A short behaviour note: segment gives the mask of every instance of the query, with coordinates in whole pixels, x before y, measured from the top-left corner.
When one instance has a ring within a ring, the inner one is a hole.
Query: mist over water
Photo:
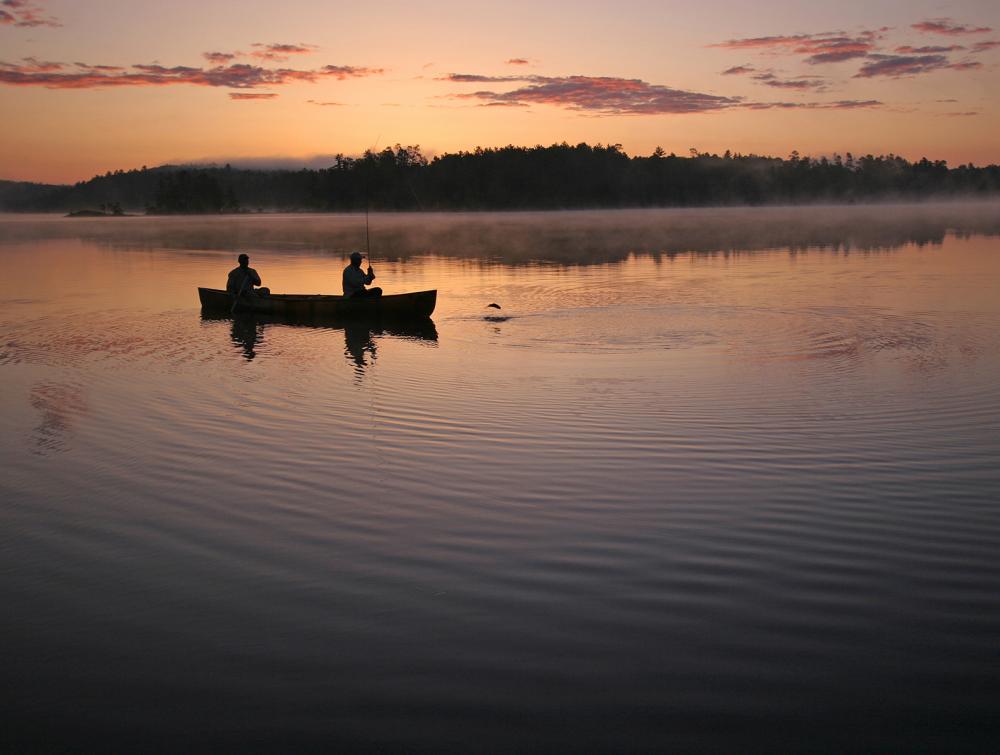
[[[995,743],[1000,561],[1000,213],[996,204],[371,216],[377,285],[390,293],[437,288],[440,300],[432,322],[410,327],[212,318],[199,313],[196,285],[221,287],[241,250],[275,293],[336,293],[346,250],[364,246],[364,217],[304,215],[92,220],[0,216],[0,418],[0,596],[9,618],[0,629],[0,656],[9,684],[1,749],[558,751],[929,749],[979,751]]]

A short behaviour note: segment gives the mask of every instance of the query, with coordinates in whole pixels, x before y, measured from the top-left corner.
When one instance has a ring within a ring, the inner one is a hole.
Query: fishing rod
[[[370,238],[370,228],[369,221],[370,205],[369,182],[368,172],[366,169],[365,184],[365,200],[366,198],[365,211],[366,255],[369,268],[371,267]],[[374,158],[375,154],[375,150],[380,139],[380,133],[373,145],[367,152]]]

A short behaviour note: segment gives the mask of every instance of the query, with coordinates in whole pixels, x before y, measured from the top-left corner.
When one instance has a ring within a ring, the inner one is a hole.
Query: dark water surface
[[[272,291],[336,292],[345,252],[363,240],[363,218],[348,216],[72,220],[0,217],[0,454],[0,652],[5,692],[0,751],[116,751],[709,751],[996,750],[1000,728],[1000,210],[980,207],[672,211],[372,217],[375,266],[386,292],[439,288],[434,324],[412,331],[202,318],[195,286],[222,286],[237,251],[246,251]]]

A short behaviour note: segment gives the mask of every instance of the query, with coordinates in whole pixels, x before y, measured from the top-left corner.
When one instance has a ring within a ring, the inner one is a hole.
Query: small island
[[[72,211],[67,213],[66,217],[75,218],[115,217],[120,217],[126,214],[119,203],[115,202],[113,203],[103,203],[99,205],[99,209],[84,209]]]

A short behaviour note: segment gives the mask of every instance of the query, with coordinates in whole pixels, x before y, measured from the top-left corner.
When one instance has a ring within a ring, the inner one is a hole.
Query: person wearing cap
[[[367,269],[367,274],[361,270],[361,261],[365,258],[359,251],[353,251],[350,256],[350,263],[343,271],[343,290],[345,298],[377,297],[382,295],[382,289],[376,287],[368,289],[364,288],[375,279],[375,275],[370,264]]]
[[[255,292],[254,286],[261,286],[261,279],[256,270],[249,267],[249,256],[241,253],[238,257],[239,266],[229,272],[226,289],[227,293],[237,296],[264,294],[266,289]]]

